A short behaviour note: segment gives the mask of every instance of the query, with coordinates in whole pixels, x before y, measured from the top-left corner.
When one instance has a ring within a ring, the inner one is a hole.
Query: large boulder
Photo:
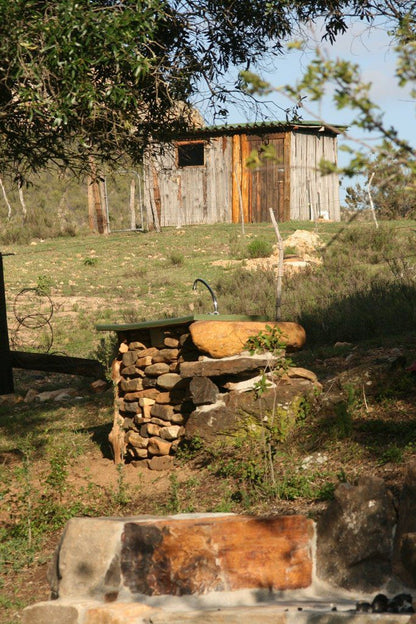
[[[398,522],[395,536],[393,558],[393,571],[408,587],[416,587],[416,462],[412,462],[409,467],[401,494],[398,515]]]
[[[391,576],[391,562],[393,539],[393,530],[396,520],[396,514],[392,498],[382,479],[375,477],[362,477],[356,486],[345,483],[340,484],[335,491],[335,497],[319,520],[317,528],[318,539],[317,554],[317,574],[319,578],[332,584],[348,589],[356,589],[362,591],[372,591],[381,587]]]
[[[266,390],[260,398],[253,392],[245,392],[233,391],[221,395],[218,401],[211,405],[205,405],[198,407],[190,414],[185,427],[185,438],[190,439],[197,437],[209,444],[214,443],[220,439],[224,441],[224,434],[233,434],[237,431],[244,431],[249,427],[253,435],[254,428],[263,426],[264,422],[273,421],[275,426],[280,428],[282,439],[292,432],[302,412],[304,401],[312,401],[316,386],[312,381],[304,378],[294,378]]]
[[[215,358],[229,357],[243,352],[248,339],[258,333],[267,331],[267,327],[278,327],[282,333],[281,340],[286,346],[295,349],[299,349],[305,344],[306,338],[305,330],[299,324],[291,322],[255,322],[233,321],[196,321],[190,325],[190,331],[193,342],[199,350]]]
[[[191,514],[187,516],[156,518],[149,516],[125,519],[107,518],[75,518],[69,521],[55,560],[52,581],[55,596],[61,599],[80,598],[113,601],[120,597],[131,601],[138,594],[153,595],[171,595],[198,594],[213,591],[265,588],[272,590],[298,589],[308,587],[312,580],[312,544],[314,532],[312,521],[302,516],[281,516],[266,518],[255,518],[225,514]]]

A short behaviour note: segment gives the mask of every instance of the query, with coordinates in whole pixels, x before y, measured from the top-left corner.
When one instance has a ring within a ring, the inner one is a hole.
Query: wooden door
[[[253,150],[259,150],[266,141],[274,147],[275,155],[273,159],[266,159],[259,168],[250,170],[248,175],[249,179],[248,192],[248,220],[251,222],[266,222],[270,221],[269,209],[272,208],[278,221],[283,221],[288,219],[284,198],[285,169],[284,162],[284,136],[272,137],[267,139],[256,136],[247,136],[249,152]]]

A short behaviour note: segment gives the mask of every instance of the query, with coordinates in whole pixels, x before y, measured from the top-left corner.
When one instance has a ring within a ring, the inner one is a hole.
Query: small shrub
[[[273,249],[272,245],[270,242],[263,239],[253,239],[247,246],[247,253],[250,258],[262,258],[271,256]]]
[[[403,449],[395,445],[392,445],[384,451],[379,461],[380,464],[383,465],[387,463],[391,463],[398,464],[403,461]]]
[[[98,258],[96,257],[88,257],[83,260],[83,264],[86,266],[95,266],[98,262]]]
[[[45,275],[39,275],[37,279],[36,290],[38,295],[48,295],[50,294],[53,283],[52,279],[49,276]]]
[[[172,266],[182,266],[185,262],[185,258],[183,254],[181,252],[177,251],[172,251],[169,257],[169,261]]]

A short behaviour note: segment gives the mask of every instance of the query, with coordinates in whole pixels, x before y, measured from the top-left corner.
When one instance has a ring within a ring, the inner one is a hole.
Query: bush
[[[273,247],[271,243],[263,239],[253,239],[247,246],[247,251],[249,258],[260,258],[272,256],[271,255],[273,251]]]

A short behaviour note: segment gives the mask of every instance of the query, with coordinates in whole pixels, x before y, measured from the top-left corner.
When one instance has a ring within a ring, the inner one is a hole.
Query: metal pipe
[[[204,279],[200,278],[196,278],[193,284],[192,288],[195,292],[197,288],[197,283],[200,282],[207,288],[211,295],[213,303],[214,309],[213,315],[214,314],[219,314],[218,309],[218,304],[216,296],[213,290],[210,286]]]

